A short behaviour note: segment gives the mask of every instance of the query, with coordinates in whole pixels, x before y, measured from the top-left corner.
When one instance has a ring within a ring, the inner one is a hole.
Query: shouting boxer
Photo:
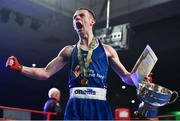
[[[87,8],[80,8],[75,11],[73,18],[73,26],[79,38],[79,40],[76,45],[71,45],[65,46],[53,60],[47,64],[47,66],[43,68],[35,68],[29,67],[22,65],[18,62],[17,58],[13,56],[9,57],[6,64],[7,67],[31,78],[43,80],[47,79],[57,72],[63,68],[65,64],[70,63],[69,77],[69,81],[70,95],[66,108],[64,116],[64,120],[112,120],[113,118],[111,109],[106,99],[107,87],[107,80],[108,68],[109,64],[122,80],[124,82],[129,85],[134,85],[131,76],[131,72],[127,71],[126,69],[120,61],[117,52],[110,45],[104,44],[101,41],[94,37],[93,31],[93,27],[96,22],[96,18],[95,17],[94,12]]]

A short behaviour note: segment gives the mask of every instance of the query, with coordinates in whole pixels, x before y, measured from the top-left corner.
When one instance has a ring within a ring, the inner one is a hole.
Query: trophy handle
[[[172,94],[173,96],[173,92],[176,96],[173,100],[168,102],[167,104],[171,104],[175,102],[179,96],[177,91],[173,91]]]

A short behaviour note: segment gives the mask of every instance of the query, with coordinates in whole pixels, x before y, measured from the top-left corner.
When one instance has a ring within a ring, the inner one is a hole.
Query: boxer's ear
[[[92,18],[91,21],[90,25],[93,26],[96,22],[94,18]]]

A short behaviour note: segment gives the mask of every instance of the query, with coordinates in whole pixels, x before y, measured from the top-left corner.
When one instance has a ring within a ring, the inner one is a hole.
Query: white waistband
[[[71,88],[70,91],[70,98],[75,98],[90,99],[105,100],[106,100],[106,96],[107,90],[103,88],[86,87],[73,87],[75,88]]]

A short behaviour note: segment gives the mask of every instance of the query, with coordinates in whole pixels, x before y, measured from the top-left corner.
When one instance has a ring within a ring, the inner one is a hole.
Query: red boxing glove
[[[12,70],[13,70],[17,72],[22,72],[22,65],[20,64],[19,63],[16,57],[12,56],[10,57],[9,57],[6,63],[6,67],[11,69]]]

